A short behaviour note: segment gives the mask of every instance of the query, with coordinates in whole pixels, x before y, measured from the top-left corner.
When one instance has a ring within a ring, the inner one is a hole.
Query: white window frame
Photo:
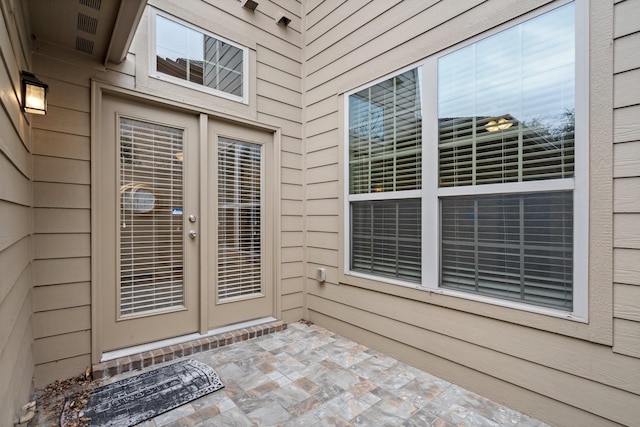
[[[149,26],[150,30],[149,41],[149,77],[168,82],[199,91],[230,100],[245,104],[249,104],[249,49],[245,46],[241,45],[211,32],[203,29],[162,11],[154,8],[150,8],[150,19]],[[156,36],[157,28],[157,17],[160,16],[173,22],[228,44],[241,50],[243,54],[243,74],[242,78],[243,92],[243,96],[238,96],[216,89],[201,85],[166,74],[158,71],[156,58],[157,40]]]
[[[589,38],[579,36],[588,33],[588,3],[575,0],[576,57],[575,62],[575,170],[573,178],[518,182],[461,187],[438,188],[439,153],[438,148],[438,59],[443,56],[572,2],[568,0],[562,0],[538,9],[405,68],[358,87],[344,94],[344,188],[344,254],[343,263],[345,276],[351,276],[484,303],[586,323],[588,322],[589,262],[589,58]],[[573,190],[573,308],[571,312],[532,304],[454,290],[440,287],[440,198],[445,196],[526,193],[559,190]],[[366,196],[349,194],[349,96],[416,67],[421,68],[422,112],[423,123],[422,156],[422,189],[408,192],[392,192]],[[351,249],[350,202],[361,200],[381,200],[422,197],[422,282],[419,286],[414,283],[350,270]]]

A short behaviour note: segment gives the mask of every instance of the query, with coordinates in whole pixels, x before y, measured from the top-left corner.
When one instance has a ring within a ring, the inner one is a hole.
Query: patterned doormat
[[[90,418],[88,425],[93,426],[131,426],[183,405],[191,401],[223,388],[223,384],[213,369],[207,365],[191,359],[187,359],[167,366],[97,388],[91,393],[86,408],[78,415],[82,419]]]

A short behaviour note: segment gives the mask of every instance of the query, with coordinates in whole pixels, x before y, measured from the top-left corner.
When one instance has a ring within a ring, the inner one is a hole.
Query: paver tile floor
[[[225,388],[140,424],[146,427],[181,426],[448,426],[545,426],[545,424],[480,396],[315,325],[295,323],[283,331],[189,356],[213,367],[225,384]],[[115,381],[127,374],[112,377]]]

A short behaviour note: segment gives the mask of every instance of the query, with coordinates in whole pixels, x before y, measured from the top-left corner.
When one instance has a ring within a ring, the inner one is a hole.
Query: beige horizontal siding
[[[32,379],[34,370],[32,322],[32,266],[31,262],[32,240],[31,208],[33,203],[32,188],[33,170],[31,158],[32,142],[30,136],[29,121],[31,117],[22,113],[19,103],[20,94],[20,70],[31,70],[31,59],[29,47],[29,35],[25,25],[24,4],[19,2],[10,6],[4,3],[0,11],[2,22],[0,29],[0,126],[0,397],[0,426],[11,426],[20,407],[27,402],[32,391]]]
[[[344,137],[341,133],[344,114],[341,94],[420,60],[545,4],[550,1],[519,2],[510,0],[483,2],[386,2],[373,0],[364,5],[334,0],[308,3],[305,57],[305,155],[307,255],[306,280],[309,319],[409,361],[435,373],[487,394],[551,423],[561,425],[603,425],[636,423],[638,413],[628,405],[640,396],[640,360],[628,348],[635,343],[629,332],[638,315],[636,287],[640,280],[636,248],[640,249],[637,179],[640,175],[640,136],[637,87],[629,88],[637,79],[639,41],[629,21],[617,17],[616,42],[605,38],[614,34],[611,5],[592,2],[592,27],[598,30],[592,44],[593,97],[612,100],[598,105],[601,113],[593,122],[610,126],[591,133],[597,143],[591,150],[594,186],[592,246],[599,252],[591,258],[596,265],[613,265],[592,274],[591,326],[572,324],[543,316],[530,316],[536,322],[519,320],[516,310],[495,319],[495,307],[471,305],[461,300],[360,279],[341,282],[342,248],[348,245],[348,236],[342,236],[343,210]],[[326,268],[327,281],[320,285],[314,278],[317,267]],[[612,310],[618,331],[626,337],[611,345],[614,334]],[[616,76],[603,66],[612,62],[601,58],[615,59]],[[610,309],[592,310],[601,303]],[[636,8],[619,3],[627,11]],[[635,58],[618,58],[620,54]]]
[[[640,2],[627,0],[616,4],[614,16],[614,99],[614,139],[616,143],[614,149],[614,249],[614,321],[613,328],[614,332],[613,351],[640,359],[640,182],[640,94],[640,60],[637,54],[640,43]]]

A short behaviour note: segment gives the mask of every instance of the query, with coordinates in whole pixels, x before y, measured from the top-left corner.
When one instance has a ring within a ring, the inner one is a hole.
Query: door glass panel
[[[218,283],[217,296],[219,301],[243,297],[262,295],[262,262],[261,257],[262,235],[261,200],[262,176],[261,163],[262,149],[260,145],[220,138],[218,149]]]
[[[120,297],[119,304],[121,317],[166,310],[184,306],[182,207],[183,203],[183,130],[124,118],[120,122]]]

